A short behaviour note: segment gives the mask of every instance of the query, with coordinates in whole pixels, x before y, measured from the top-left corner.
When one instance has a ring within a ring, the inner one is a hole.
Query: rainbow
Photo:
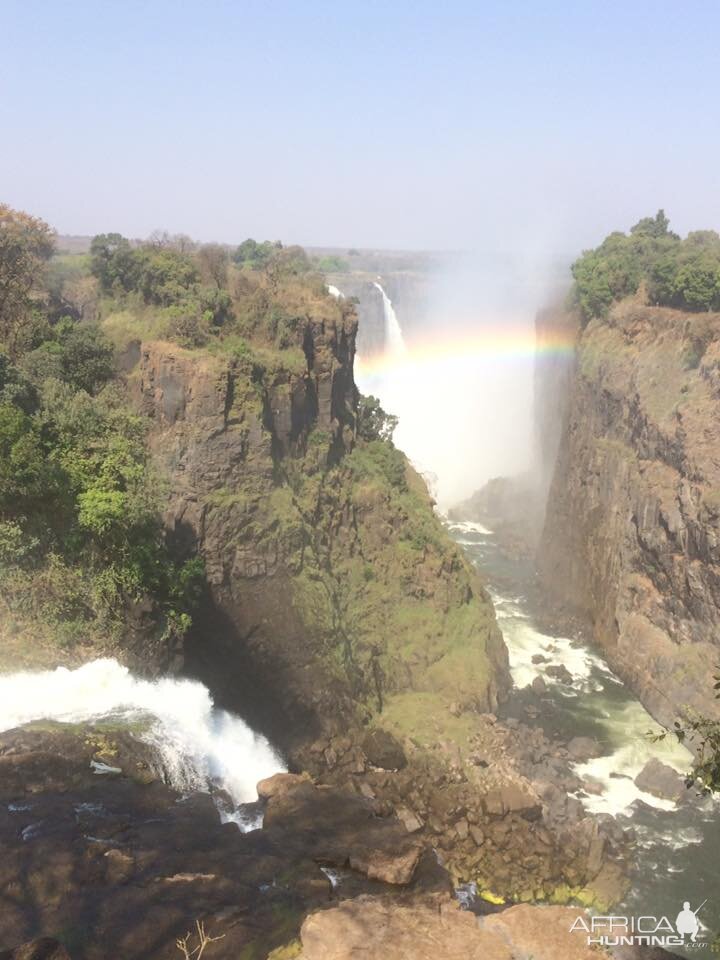
[[[466,365],[505,360],[531,360],[535,358],[571,356],[575,348],[575,341],[572,335],[564,331],[544,332],[541,339],[537,339],[534,329],[525,327],[504,327],[484,331],[424,340],[420,339],[408,343],[404,352],[393,352],[387,351],[366,356],[357,355],[355,361],[356,371],[363,376],[381,375],[391,371],[444,364]]]

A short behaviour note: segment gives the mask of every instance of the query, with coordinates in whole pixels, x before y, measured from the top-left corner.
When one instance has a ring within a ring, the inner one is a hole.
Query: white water
[[[373,284],[380,292],[383,300],[384,322],[384,354],[398,358],[404,356],[407,352],[403,334],[392,303],[381,284],[377,281]]]
[[[629,697],[620,703],[608,693],[622,687],[622,683],[602,658],[585,646],[569,638],[548,636],[537,630],[518,606],[519,599],[492,594],[509,653],[511,674],[518,689],[527,686],[538,675],[546,682],[549,697],[562,697],[568,701],[577,700],[580,707],[591,707],[603,732],[599,738],[608,755],[573,765],[577,775],[602,784],[602,793],[582,797],[583,804],[590,812],[616,815],[628,811],[638,798],[656,809],[673,810],[677,805],[640,790],[633,781],[650,759],[657,758],[683,774],[690,768],[691,754],[671,736],[654,743],[650,737],[663,733],[662,729],[639,702]],[[551,665],[563,665],[572,677],[570,684],[547,674],[546,668]],[[532,655],[544,655],[548,662],[532,663]]]
[[[206,687],[199,682],[166,678],[155,681],[139,680],[113,659],[99,659],[72,670],[61,668],[51,671],[18,673],[0,676],[0,732],[37,720],[83,723],[109,719],[133,722],[146,719],[148,726],[137,736],[153,746],[158,753],[168,781],[177,791],[208,790],[213,783],[219,785],[229,794],[236,805],[257,800],[256,782],[284,768],[282,761],[265,738],[253,732],[239,717],[215,707]],[[226,819],[242,820],[242,815],[226,814]]]

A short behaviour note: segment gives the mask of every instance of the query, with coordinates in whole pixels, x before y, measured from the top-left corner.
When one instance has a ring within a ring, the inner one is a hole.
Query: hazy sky
[[[201,240],[236,241],[250,235],[311,244],[437,248],[550,248],[569,253],[664,206],[677,230],[720,226],[720,91],[718,47],[720,3],[658,0],[514,2],[509,0],[240,2],[0,0],[0,199],[43,216],[62,232],[88,234],[113,229],[142,237],[157,228],[186,232]]]

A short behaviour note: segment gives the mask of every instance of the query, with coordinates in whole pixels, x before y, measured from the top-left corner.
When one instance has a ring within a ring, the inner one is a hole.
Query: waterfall
[[[383,300],[384,318],[385,352],[396,357],[404,355],[407,351],[401,328],[391,301],[381,284],[375,280],[373,285],[380,291]]]
[[[51,720],[70,723],[85,723],[103,720],[139,725],[138,738],[152,745],[159,756],[168,782],[179,791],[207,790],[215,782],[230,795],[236,805],[256,800],[256,782],[284,768],[282,761],[265,738],[252,731],[239,717],[215,707],[207,688],[199,682],[184,679],[164,678],[154,681],[139,680],[113,659],[99,659],[72,670],[61,667],[51,671],[18,673],[0,676],[0,732],[37,720]]]

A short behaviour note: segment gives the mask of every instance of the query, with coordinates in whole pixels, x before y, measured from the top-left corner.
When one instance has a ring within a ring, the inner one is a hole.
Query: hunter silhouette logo
[[[577,917],[571,927],[571,932],[580,930],[585,933],[588,945],[595,944],[607,947],[626,946],[673,947],[707,946],[707,942],[700,936],[701,926],[698,915],[707,902],[707,898],[693,911],[689,901],[684,901],[674,923],[666,916],[645,915],[631,916],[607,916]]]
[[[699,931],[700,926],[697,915],[707,901],[707,898],[695,911],[691,910],[689,901],[683,902],[683,908],[676,918],[676,929],[678,934],[685,938],[688,934],[692,943],[696,942],[697,935]]]

